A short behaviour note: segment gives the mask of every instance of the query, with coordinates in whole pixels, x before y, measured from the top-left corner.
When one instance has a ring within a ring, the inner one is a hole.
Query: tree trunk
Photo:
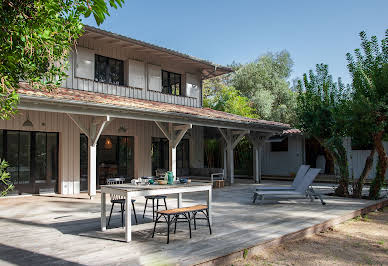
[[[347,157],[346,150],[343,145],[342,142],[342,138],[337,139],[336,141],[332,141],[330,145],[328,145],[326,141],[322,139],[316,138],[318,141],[326,150],[338,165],[340,173],[340,177],[339,184],[335,191],[336,195],[344,197],[348,197],[349,195],[349,177]]]
[[[376,149],[374,145],[370,153],[365,162],[364,168],[360,176],[356,182],[353,192],[353,197],[356,198],[361,198],[362,196],[362,190],[366,179],[369,174],[370,170],[372,169],[374,156]]]
[[[335,194],[339,196],[348,197],[349,195],[349,174],[347,158],[346,150],[345,149],[342,144],[340,144],[336,145],[337,151],[337,153],[333,153],[336,155],[334,157],[338,164],[338,165],[340,172],[340,177],[339,184],[335,191]]]
[[[382,131],[378,132],[379,133],[374,136],[374,145],[375,145],[378,156],[379,162],[378,160],[376,175],[373,181],[372,182],[369,193],[369,198],[375,200],[379,198],[379,194],[384,182],[385,175],[388,165],[388,159],[385,151],[384,148],[382,140],[384,133],[383,129]]]

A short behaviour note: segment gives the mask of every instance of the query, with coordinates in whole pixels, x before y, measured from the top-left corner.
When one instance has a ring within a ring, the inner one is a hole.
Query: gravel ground
[[[358,217],[336,226],[318,234],[308,238],[294,241],[272,248],[266,249],[256,256],[248,259],[239,259],[232,264],[236,266],[259,265],[388,265],[388,206],[383,210],[376,211],[362,217]]]

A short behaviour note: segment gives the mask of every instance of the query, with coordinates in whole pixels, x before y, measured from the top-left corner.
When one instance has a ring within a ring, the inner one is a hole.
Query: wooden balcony
[[[104,83],[98,82],[91,80],[82,78],[72,77],[74,78],[69,77],[63,84],[64,87],[74,89],[106,94],[122,96],[132,98],[148,100],[193,107],[201,107],[201,103],[200,99],[195,98],[191,97],[171,95],[155,91],[151,91],[146,89],[141,89],[127,86],[123,86]]]

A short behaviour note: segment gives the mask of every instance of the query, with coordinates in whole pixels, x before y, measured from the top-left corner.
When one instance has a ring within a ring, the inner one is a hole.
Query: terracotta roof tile
[[[75,101],[84,103],[99,104],[104,104],[119,107],[129,108],[127,110],[139,110],[162,113],[167,113],[186,114],[200,118],[217,120],[218,119],[222,119],[236,122],[251,123],[264,126],[285,128],[289,128],[289,125],[277,122],[250,118],[215,110],[208,108],[199,108],[179,105],[140,99],[131,98],[120,96],[112,95],[65,88],[59,88],[52,91],[34,90],[29,88],[29,85],[25,83],[21,83],[18,93],[22,95],[48,98],[56,100]]]
[[[290,135],[297,134],[301,134],[302,132],[298,129],[293,128],[293,129],[284,130],[282,134],[283,135]]]

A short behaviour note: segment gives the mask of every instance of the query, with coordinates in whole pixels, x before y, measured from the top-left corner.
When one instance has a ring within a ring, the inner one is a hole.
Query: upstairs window
[[[288,150],[288,137],[287,137],[280,141],[272,142],[271,143],[271,151],[274,152],[287,152]]]
[[[99,55],[95,55],[95,81],[100,82],[118,85],[124,85],[124,76],[123,61]]]
[[[176,73],[166,71],[162,70],[162,92],[168,94],[177,95],[181,95],[181,75]]]

